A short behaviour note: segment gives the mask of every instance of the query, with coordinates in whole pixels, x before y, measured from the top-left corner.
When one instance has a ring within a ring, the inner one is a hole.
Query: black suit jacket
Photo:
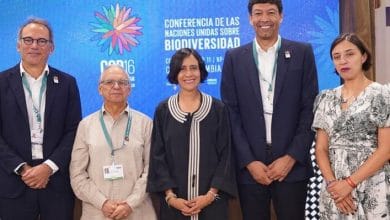
[[[317,73],[311,45],[282,39],[281,46],[278,53],[277,68],[275,83],[274,102],[272,124],[272,158],[267,158],[266,149],[266,133],[261,90],[258,71],[254,60],[252,42],[241,47],[232,49],[226,52],[222,71],[221,90],[221,97],[228,107],[231,121],[234,147],[239,171],[238,175],[240,183],[255,183],[245,166],[255,160],[265,162],[274,160],[287,154],[296,159],[296,163],[285,180],[290,182],[307,179],[313,173],[309,155],[309,151],[315,134],[311,131],[311,125],[313,118],[313,103],[318,91]]]
[[[44,118],[43,157],[43,161],[50,159],[59,167],[59,171],[50,177],[48,187],[60,192],[72,192],[70,185],[68,168],[73,144],[77,127],[81,117],[81,106],[79,93],[75,78],[65,73],[51,67],[49,67],[49,72],[47,80],[46,97],[46,102]],[[20,73],[20,66],[19,64],[5,71],[0,74],[0,187],[0,196],[6,198],[13,198],[23,193],[26,186],[19,176],[14,173],[14,169],[23,161],[33,165],[31,147],[30,128],[28,118],[25,96]],[[54,82],[53,77],[58,78],[58,83]]]

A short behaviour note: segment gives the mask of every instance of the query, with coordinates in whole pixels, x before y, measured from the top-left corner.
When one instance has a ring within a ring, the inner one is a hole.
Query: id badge
[[[113,164],[108,166],[103,166],[103,172],[105,181],[106,180],[111,180],[122,179],[124,178],[123,169],[123,165],[117,165]]]
[[[32,144],[41,145],[43,144],[43,133],[42,129],[35,129],[31,130],[31,142]]]
[[[40,144],[32,144],[32,159],[34,160],[39,159],[43,159],[43,152],[42,145]]]

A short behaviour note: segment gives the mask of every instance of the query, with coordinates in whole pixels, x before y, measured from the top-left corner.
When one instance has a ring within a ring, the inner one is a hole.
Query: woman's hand
[[[191,215],[198,214],[204,208],[209,205],[214,201],[215,197],[210,193],[206,193],[205,195],[202,195],[195,198],[187,202],[187,205],[192,208],[190,208],[189,213]]]
[[[334,204],[336,204],[336,206],[341,213],[346,215],[353,214],[356,212],[357,208],[353,198],[352,194],[349,194],[349,195],[339,202]]]
[[[181,211],[182,214],[186,216],[190,216],[192,215],[190,209],[191,211],[191,207],[188,204],[190,203],[186,200],[181,198],[170,198],[169,201],[168,205],[180,211]]]
[[[334,180],[328,185],[327,190],[331,197],[334,201],[337,208],[340,212],[340,213],[348,215],[349,214],[354,214],[357,208],[353,197],[351,193],[353,189],[345,180]],[[343,194],[348,193],[345,195]]]
[[[339,203],[340,202],[352,192],[353,188],[344,180],[335,180],[337,181],[333,181],[327,188],[327,191],[330,193],[331,197],[335,202],[335,203]]]

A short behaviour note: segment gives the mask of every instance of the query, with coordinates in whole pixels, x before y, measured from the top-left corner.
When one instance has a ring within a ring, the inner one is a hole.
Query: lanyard
[[[29,84],[24,73],[22,76],[22,81],[24,86],[28,92],[30,97],[32,101],[33,106],[33,110],[36,116],[37,120],[37,121],[39,124],[40,127],[41,125],[42,120],[41,111],[41,103],[43,95],[46,89],[47,83],[47,76],[46,72],[45,72],[43,77],[39,95],[39,100],[38,107],[36,107],[32,97],[32,92]]]
[[[258,58],[258,54],[257,52],[255,39],[253,42],[253,52],[254,60],[258,69],[259,73],[260,79],[268,84],[268,93],[269,98],[270,96],[273,91],[273,85],[275,78],[277,67],[278,53],[281,46],[281,39],[278,39],[278,42],[275,53],[275,60],[274,62],[272,75],[271,82],[270,82],[261,74],[259,61]]]
[[[105,123],[103,119],[103,112],[101,109],[100,114],[100,123],[103,130],[104,135],[107,142],[111,150],[111,156],[114,156],[115,152],[116,151],[122,149],[125,145],[125,141],[129,141],[129,136],[131,125],[132,117],[130,112],[129,110],[128,117],[124,139],[121,147],[116,149],[114,149],[114,148],[111,137],[110,136],[108,133]]]

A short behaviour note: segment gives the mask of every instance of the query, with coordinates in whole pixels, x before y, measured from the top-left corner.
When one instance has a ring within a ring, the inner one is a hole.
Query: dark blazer
[[[291,182],[308,179],[313,173],[309,155],[309,151],[315,134],[311,131],[311,125],[313,118],[313,103],[318,91],[317,73],[311,45],[282,39],[277,62],[277,70],[275,82],[274,105],[272,123],[272,158],[266,158],[266,133],[259,77],[253,54],[253,42],[226,52],[222,71],[221,90],[221,97],[228,107],[231,121],[234,147],[239,171],[238,176],[240,183],[255,183],[246,167],[251,161],[257,160],[267,164],[266,161],[272,161],[287,154],[296,159],[296,163],[285,180]],[[285,54],[290,52],[290,56]]]
[[[60,168],[51,178],[47,187],[59,192],[72,192],[70,185],[69,174],[69,165],[71,153],[76,131],[78,124],[81,119],[81,106],[79,93],[75,78],[65,73],[51,67],[49,67],[49,72],[47,80],[46,97],[46,104],[44,118],[43,161],[50,159]],[[26,162],[31,165],[36,165],[32,160],[30,129],[28,118],[25,96],[20,73],[20,65],[18,64],[12,68],[0,73],[0,187],[0,196],[6,198],[13,198],[23,193],[26,186],[19,176],[14,173],[14,169],[22,162]],[[58,83],[54,82],[53,77],[57,77]]]

